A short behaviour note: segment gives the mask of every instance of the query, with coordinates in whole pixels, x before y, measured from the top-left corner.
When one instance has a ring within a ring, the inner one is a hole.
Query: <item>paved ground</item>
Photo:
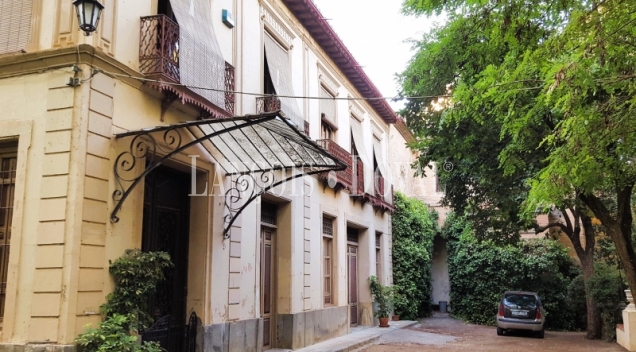
[[[497,336],[495,327],[472,325],[447,317],[425,318],[421,323],[405,329],[391,331],[383,335],[372,345],[359,351],[364,352],[382,352],[433,351],[456,352],[462,351],[479,352],[495,351],[508,352],[549,351],[596,352],[626,352],[619,344],[600,341],[592,341],[584,338],[584,333],[546,331],[544,339],[538,339],[529,334],[519,333]]]

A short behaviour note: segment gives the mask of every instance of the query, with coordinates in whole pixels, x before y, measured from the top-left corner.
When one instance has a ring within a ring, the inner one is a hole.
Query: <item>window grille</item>
[[[273,225],[276,226],[277,222],[277,206],[274,204],[266,202],[263,202],[261,206],[261,222],[267,224]]]
[[[358,230],[356,229],[351,228],[347,228],[347,241],[357,243],[358,241]]]
[[[0,322],[2,322],[4,313],[6,294],[6,289],[8,273],[8,263],[10,250],[11,232],[16,174],[17,158],[12,155],[0,155]]]
[[[323,235],[329,236],[333,236],[333,219],[323,216]]]

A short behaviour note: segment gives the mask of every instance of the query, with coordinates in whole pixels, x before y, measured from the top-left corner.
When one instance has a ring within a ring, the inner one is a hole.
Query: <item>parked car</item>
[[[534,292],[518,291],[508,291],[503,294],[502,300],[499,305],[497,317],[497,335],[504,335],[505,331],[512,330],[526,330],[536,332],[536,336],[540,338],[544,337],[545,312],[538,294]]]

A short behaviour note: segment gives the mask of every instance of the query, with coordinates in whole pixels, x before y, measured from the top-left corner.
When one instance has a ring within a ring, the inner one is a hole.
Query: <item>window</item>
[[[378,279],[379,282],[381,282],[382,273],[381,266],[382,261],[381,254],[381,238],[382,234],[378,232],[377,232],[375,236],[375,243],[376,251],[375,249],[376,257],[376,275]]]
[[[322,248],[323,258],[323,289],[324,305],[330,305],[334,303],[332,299],[332,291],[333,285],[332,276],[333,264],[332,260],[333,254],[333,227],[334,219],[324,216],[323,217],[323,224],[322,228],[323,236]]]
[[[0,322],[4,314],[4,308],[6,296],[6,290],[8,267],[13,209],[15,187],[17,158],[15,148],[4,148],[0,144]]]

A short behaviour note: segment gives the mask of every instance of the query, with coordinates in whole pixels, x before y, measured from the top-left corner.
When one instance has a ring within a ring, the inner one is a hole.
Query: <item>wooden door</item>
[[[358,248],[356,245],[348,244],[347,247],[347,267],[348,289],[348,301],[350,312],[350,322],[351,326],[357,326],[358,322],[358,261],[357,254]]]
[[[261,294],[261,316],[263,320],[263,348],[268,349],[273,347],[275,332],[275,271],[275,248],[274,244],[275,240],[275,231],[271,228],[263,226],[261,233],[261,261],[260,265],[261,271],[261,286],[260,290]]]

